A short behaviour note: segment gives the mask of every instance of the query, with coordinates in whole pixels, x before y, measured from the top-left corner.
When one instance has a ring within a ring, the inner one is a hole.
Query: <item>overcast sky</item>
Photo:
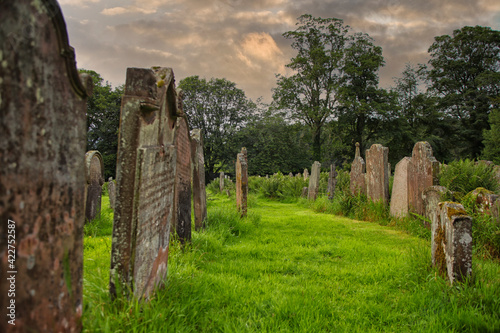
[[[393,77],[399,76],[406,63],[425,63],[428,59],[427,49],[433,42],[435,36],[449,34],[464,26],[488,26],[496,30],[500,30],[500,0],[452,0],[448,1],[430,0],[267,0],[59,0],[67,24],[70,42],[76,51],[78,68],[93,69],[114,86],[125,83],[126,67],[139,67],[164,66],[173,68],[177,83],[186,76],[197,75],[209,79],[213,77],[226,79],[235,82],[253,101],[262,96],[265,102],[271,102],[272,90],[276,82],[275,73],[286,74],[286,65],[295,54],[290,46],[291,41],[283,38],[282,33],[295,29],[296,19],[303,14],[310,14],[316,17],[341,19],[355,31],[367,32],[383,50],[386,65],[380,72],[380,85],[388,89],[393,83]]]

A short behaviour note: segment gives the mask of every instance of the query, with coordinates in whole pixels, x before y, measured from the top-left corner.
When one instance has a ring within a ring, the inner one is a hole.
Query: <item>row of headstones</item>
[[[0,1],[0,63],[0,132],[2,136],[0,144],[0,218],[4,237],[0,238],[0,308],[7,309],[7,320],[0,320],[0,332],[53,331],[81,331],[83,264],[83,228],[86,215],[93,218],[100,209],[100,201],[92,201],[92,197],[99,197],[103,182],[102,157],[96,152],[89,152],[85,159],[86,115],[86,101],[92,90],[92,78],[87,75],[80,75],[76,67],[74,49],[69,45],[65,22],[59,6],[55,0]],[[124,291],[130,290],[139,298],[148,298],[156,287],[163,283],[167,269],[170,228],[174,225],[181,238],[189,239],[191,208],[191,182],[193,186],[195,216],[195,226],[200,229],[206,212],[202,142],[201,134],[195,130],[190,133],[174,83],[172,69],[155,67],[151,69],[129,68],[122,103],[117,168],[115,213],[112,242],[110,289],[112,295],[117,295],[117,281]]]

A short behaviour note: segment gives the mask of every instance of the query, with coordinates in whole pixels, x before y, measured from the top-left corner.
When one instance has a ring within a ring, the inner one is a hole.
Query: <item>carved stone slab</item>
[[[90,151],[85,154],[86,180],[86,195],[85,212],[86,220],[91,221],[100,215],[101,210],[102,188],[104,181],[104,166],[102,156],[98,151]]]
[[[192,170],[193,195],[195,226],[195,230],[200,230],[204,227],[204,223],[207,216],[207,207],[205,183],[204,153],[203,150],[203,137],[200,129],[195,129],[191,131],[192,147],[191,146],[193,167]]]
[[[311,169],[311,174],[309,178],[308,195],[308,200],[316,200],[319,190],[319,186],[321,163],[317,161],[315,161],[312,166]]]
[[[238,211],[240,211],[242,216],[247,216],[247,208],[248,186],[248,171],[247,152],[246,148],[243,147],[241,151],[237,156],[236,165],[236,199],[237,207]]]
[[[379,144],[373,144],[368,151],[366,149],[366,178],[367,196],[374,202],[382,200],[386,204],[389,199],[388,157],[389,149]]]

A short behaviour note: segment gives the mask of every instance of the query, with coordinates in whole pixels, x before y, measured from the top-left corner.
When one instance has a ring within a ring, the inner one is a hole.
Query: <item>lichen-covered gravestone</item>
[[[248,186],[248,169],[247,150],[243,147],[241,151],[237,156],[236,163],[236,197],[237,209],[241,212],[241,216],[247,216],[247,208]]]
[[[202,134],[200,129],[195,129],[191,131],[192,147],[192,155],[193,169],[192,173],[193,191],[194,214],[195,220],[195,229],[198,231],[204,228],[205,220],[207,216],[207,204],[206,200],[205,177],[203,142]]]
[[[111,176],[108,181],[108,186],[107,184],[109,198],[110,206],[111,209],[114,210],[116,198],[116,185]]]
[[[116,296],[119,292],[118,288],[120,283],[125,294],[130,289],[137,298],[149,298],[153,290],[162,285],[167,273],[170,227],[173,216],[174,198],[174,187],[176,171],[176,150],[173,144],[175,136],[175,125],[177,118],[183,115],[178,113],[177,97],[174,84],[174,74],[170,68],[153,67],[152,69],[128,68],[124,93],[122,100],[120,128],[118,144],[117,169],[117,188],[113,229],[113,235],[111,259],[110,288],[111,296]]]
[[[312,166],[311,170],[311,174],[309,178],[308,195],[308,200],[316,200],[319,191],[319,187],[320,171],[321,166],[320,162],[316,161],[315,161]]]
[[[102,195],[102,186],[104,183],[104,166],[102,156],[98,151],[88,151],[85,155],[86,179],[86,188],[85,190],[86,194],[85,215],[88,222],[100,216]]]
[[[219,179],[219,189],[221,193],[223,192],[224,188],[224,181],[225,177],[224,176],[224,172],[220,172]]]
[[[360,194],[366,194],[365,166],[365,163],[363,159],[360,155],[360,147],[359,143],[356,143],[355,157],[353,161],[351,166],[350,179],[350,190],[353,195]]]
[[[42,0],[0,1],[0,221],[0,305],[1,311],[0,332],[79,332],[81,328],[82,302],[83,241],[85,176],[86,97],[92,86],[90,77],[82,77],[85,84],[81,82],[75,63],[74,49],[69,45],[64,17],[56,1]]]
[[[411,160],[408,166],[408,194],[409,208],[411,212],[421,215],[425,215],[425,208],[423,203],[422,194],[425,189],[431,186],[438,185],[439,162],[434,157],[432,153],[432,148],[428,142],[417,142],[414,147]]]
[[[332,200],[334,196],[337,180],[337,178],[336,178],[338,174],[335,168],[335,164],[332,164],[330,167],[329,177],[328,182],[327,191],[329,200]]]
[[[438,204],[437,213],[432,223],[432,262],[442,273],[447,275],[451,283],[458,281],[465,281],[472,273],[472,221],[471,217],[466,215],[464,208],[461,204],[452,202],[442,202]]]
[[[443,201],[442,198],[447,191],[446,187],[442,186],[436,186],[433,186],[426,188],[422,194],[423,204],[424,202],[425,215],[431,222],[436,219],[438,204]],[[425,225],[432,228],[432,224],[430,227],[424,220]]]
[[[408,213],[408,166],[411,160],[411,157],[405,157],[397,163],[395,167],[394,177],[391,197],[390,208],[390,212],[391,216],[400,217],[405,217]]]
[[[305,179],[306,181],[309,177],[309,173],[307,168],[305,168],[303,174],[304,181]]]
[[[387,203],[389,199],[389,184],[388,157],[389,149],[379,144],[373,144],[366,152],[366,183],[367,195],[373,202],[380,201]]]

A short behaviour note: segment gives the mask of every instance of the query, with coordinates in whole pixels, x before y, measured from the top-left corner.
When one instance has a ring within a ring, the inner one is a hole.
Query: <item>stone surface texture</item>
[[[100,216],[101,208],[102,190],[102,186],[104,183],[104,167],[102,155],[97,151],[88,151],[85,155],[86,183],[85,191],[86,195],[85,210],[86,221],[90,221]]]
[[[389,200],[389,184],[388,157],[389,149],[379,144],[373,144],[366,152],[366,183],[367,197],[374,201],[374,202],[381,201],[387,204]]]
[[[397,163],[395,167],[394,177],[391,197],[390,208],[390,215],[397,217],[405,217],[408,213],[408,166],[411,160],[411,157],[405,157]]]
[[[366,194],[366,184],[365,163],[363,159],[360,155],[360,147],[359,143],[356,143],[355,157],[353,161],[351,166],[350,179],[350,186],[351,194],[355,195],[358,194]]]
[[[431,221],[431,225],[429,226],[431,230],[431,251],[434,256],[436,249],[436,242],[433,240],[438,230],[432,229],[438,227],[438,223],[432,223],[432,221],[436,221],[438,218],[439,211],[438,209],[439,203],[443,201],[442,197],[447,191],[446,187],[440,186],[432,186],[423,191],[422,196],[425,208],[425,216]],[[428,222],[424,222],[426,226]]]
[[[248,169],[247,150],[243,147],[241,151],[237,156],[236,165],[236,202],[238,211],[240,211],[242,216],[247,216],[247,208],[248,186]]]
[[[83,236],[85,191],[86,99],[91,90],[92,83],[90,77],[84,76],[80,79],[75,63],[74,49],[69,45],[65,22],[57,1],[43,0],[0,1],[0,205],[0,305],[2,316],[0,323],[0,332],[79,332],[81,328],[82,302]],[[14,325],[9,324],[13,300],[15,309]],[[15,295],[9,296],[9,291],[15,279]]]
[[[316,200],[319,190],[319,185],[321,166],[320,162],[316,161],[312,164],[311,170],[311,174],[309,178],[308,195],[308,200]]]
[[[198,231],[205,227],[205,222],[207,215],[207,203],[206,199],[205,174],[203,144],[203,137],[200,129],[194,129],[191,131],[192,147],[192,161],[193,165],[192,172],[193,194],[194,215],[195,221],[195,229]]]
[[[111,209],[114,210],[116,198],[116,184],[112,177],[110,177],[108,181],[108,191],[110,206]]]
[[[329,200],[332,200],[334,196],[335,192],[336,185],[337,181],[337,177],[338,173],[335,168],[335,164],[332,164],[330,167],[328,183],[327,187],[327,191]]]
[[[224,172],[220,172],[219,179],[219,189],[221,193],[222,193],[224,189],[224,184],[225,186],[224,181],[225,177],[224,176]]]

